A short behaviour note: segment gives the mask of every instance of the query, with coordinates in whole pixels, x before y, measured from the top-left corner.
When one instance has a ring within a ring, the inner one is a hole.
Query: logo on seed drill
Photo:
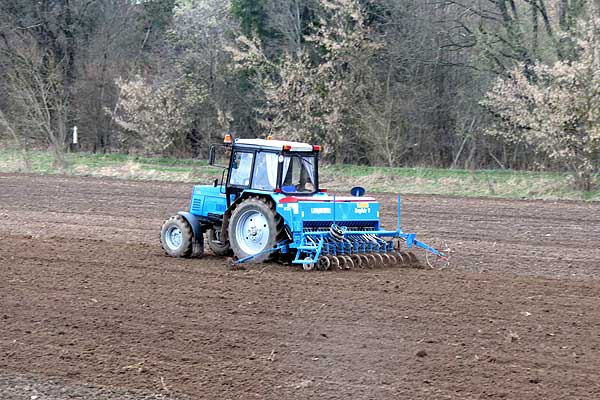
[[[354,210],[355,214],[367,214],[371,212],[368,202],[359,202]]]

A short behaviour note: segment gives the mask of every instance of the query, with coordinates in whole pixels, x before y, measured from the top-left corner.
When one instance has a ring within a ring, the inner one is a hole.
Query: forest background
[[[324,145],[324,163],[384,166],[545,170],[569,172],[574,188],[591,191],[596,185],[600,156],[600,26],[598,0],[2,0],[0,10],[0,142],[18,148],[26,165],[31,149],[50,149],[56,166],[64,169],[73,126],[77,126],[81,149],[96,153],[118,153],[205,158],[210,145],[220,141],[227,131],[239,137],[265,137],[270,131],[273,136]]]

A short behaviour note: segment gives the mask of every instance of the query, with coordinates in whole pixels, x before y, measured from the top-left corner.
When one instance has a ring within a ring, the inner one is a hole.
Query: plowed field
[[[444,270],[401,268],[308,273],[287,265],[258,264],[241,271],[230,271],[222,258],[176,259],[165,257],[158,242],[159,225],[171,214],[187,207],[191,188],[186,184],[123,181],[66,177],[0,174],[0,399],[134,399],[167,398],[196,399],[543,399],[600,399],[600,203],[517,201],[414,196],[403,196],[403,230],[417,232],[424,241],[444,239],[454,251],[451,267]],[[384,224],[395,225],[395,195],[376,195],[382,203]]]

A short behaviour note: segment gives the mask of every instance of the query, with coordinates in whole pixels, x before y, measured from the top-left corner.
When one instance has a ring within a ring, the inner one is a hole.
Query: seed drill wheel
[[[380,253],[373,253],[374,258],[375,256],[376,261],[375,261],[378,266],[385,264],[382,256]]]
[[[351,257],[352,261],[353,261],[355,266],[359,268],[364,268],[363,262],[359,254],[353,254]]]
[[[366,268],[371,269],[372,269],[375,263],[375,258],[371,253],[361,255],[362,259],[363,257],[363,262]]]
[[[218,243],[220,240],[220,231],[216,229],[208,229],[207,232],[208,245],[215,255],[220,256],[224,256],[231,255],[231,249],[229,241],[221,242],[223,243]]]
[[[305,271],[312,271],[315,267],[315,263],[310,261],[313,261],[311,257],[307,257],[303,260],[309,262],[309,263],[302,264],[304,272]]]
[[[344,260],[344,268],[349,270],[355,268],[355,265],[351,257],[346,255],[345,256],[341,256]]]
[[[395,250],[394,255],[396,259],[396,265],[401,266],[403,265],[405,261],[402,254],[400,252],[396,251]]]
[[[401,256],[403,260],[403,265],[408,266],[410,266],[412,263],[412,259],[409,253],[404,251],[400,251],[399,253]]]
[[[409,257],[411,264],[415,266],[419,266],[420,264],[419,260],[415,254],[411,252],[408,252]]]
[[[343,269],[343,266],[341,266],[340,261],[338,257],[334,255],[330,255],[332,256],[328,256],[330,261],[331,267],[331,269]]]
[[[384,265],[389,265],[391,263],[391,259],[389,255],[387,253],[383,253],[381,254],[383,261]]]
[[[331,262],[328,256],[322,256],[320,257],[319,257],[316,268],[321,271],[329,270],[330,266],[331,266]]]
[[[396,259],[396,264],[397,264],[401,265],[405,263],[403,255],[400,252],[396,251],[393,254]]]
[[[174,257],[183,257],[187,258],[192,256],[193,251],[194,239],[193,232],[191,227],[184,217],[177,215],[171,217],[164,222],[161,229],[160,237],[161,245],[167,254]],[[199,241],[200,248],[197,255],[202,255],[203,251],[203,238],[200,236]]]
[[[245,200],[235,208],[231,216],[228,230],[231,249],[232,249],[236,257],[241,258],[251,256],[272,248],[277,244],[279,238],[284,234],[283,229],[283,224],[280,220],[281,218],[276,214],[271,205],[266,199],[253,197]],[[256,256],[252,261],[259,262],[274,258],[277,254],[274,252],[269,252]]]

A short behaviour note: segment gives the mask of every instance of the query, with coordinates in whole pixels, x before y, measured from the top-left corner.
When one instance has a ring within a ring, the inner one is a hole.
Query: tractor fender
[[[272,199],[271,195],[263,192],[257,192],[251,191],[245,190],[247,191],[242,192],[238,198],[237,197],[228,209],[227,209],[225,213],[231,214],[234,208],[244,201],[250,197],[263,197],[272,200]]]
[[[203,238],[203,234],[200,222],[198,218],[192,214],[188,212],[179,211],[178,214],[185,218],[185,219],[190,225],[191,226],[195,241],[200,242]]]

